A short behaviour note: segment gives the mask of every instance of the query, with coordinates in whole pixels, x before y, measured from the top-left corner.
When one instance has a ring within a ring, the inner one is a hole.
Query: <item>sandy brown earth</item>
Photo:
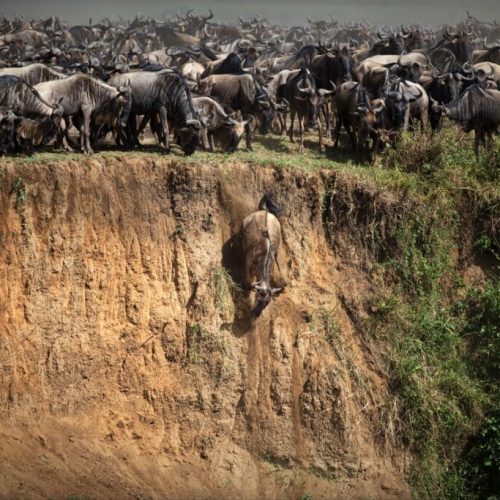
[[[31,166],[2,162],[0,181],[0,497],[5,498],[312,498],[409,498],[405,477],[409,459],[404,450],[381,438],[381,413],[387,392],[380,353],[366,345],[359,327],[376,288],[355,232],[338,220],[330,220],[322,196],[333,179],[338,193],[351,189],[350,181],[330,173],[308,173],[237,164],[221,168],[183,164],[171,160],[96,158]],[[231,291],[222,271],[226,268],[237,283],[241,281],[241,254],[237,233],[242,219],[253,211],[265,190],[283,207],[280,264],[288,286],[257,321],[248,315],[250,297],[240,290]],[[357,186],[356,190],[376,200],[378,209],[395,201],[374,192],[371,186]]]

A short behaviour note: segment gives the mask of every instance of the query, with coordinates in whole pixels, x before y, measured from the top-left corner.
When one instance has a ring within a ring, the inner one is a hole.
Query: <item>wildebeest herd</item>
[[[70,26],[58,17],[29,21],[20,16],[0,20],[0,153],[32,152],[41,145],[74,150],[72,133],[79,132],[81,151],[91,154],[109,135],[119,147],[130,149],[139,146],[148,125],[156,143],[168,153],[172,138],[185,154],[192,154],[199,147],[212,151],[216,148],[233,153],[244,135],[247,149],[251,149],[253,134],[288,133],[293,142],[297,117],[301,153],[304,148],[305,130],[317,130],[320,150],[325,150],[325,137],[338,146],[342,127],[349,137],[353,153],[374,156],[383,145],[396,140],[400,130],[410,130],[417,122],[436,131],[442,124],[442,115],[460,123],[466,131],[474,130],[476,155],[482,145],[489,148],[500,123],[500,25],[495,22],[481,21],[470,15],[458,25],[434,29],[415,24],[379,28],[368,23],[341,23],[334,19],[316,21],[309,18],[304,26],[277,25],[258,15],[231,25],[214,21],[212,12],[204,16],[191,11],[159,20],[138,15],[131,21],[105,19],[98,23]]]

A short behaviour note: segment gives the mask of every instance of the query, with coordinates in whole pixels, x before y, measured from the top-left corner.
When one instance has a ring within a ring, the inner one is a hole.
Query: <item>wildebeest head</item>
[[[351,67],[351,56],[350,51],[348,47],[344,46],[341,50],[338,50],[334,52],[337,58],[338,69],[339,71],[338,79],[341,83],[352,80]]]
[[[323,100],[327,95],[331,95],[335,90],[335,84],[331,82],[334,90],[317,89],[313,80],[308,72],[307,72],[304,78],[300,79],[297,84],[298,95],[296,95],[296,100],[308,103],[308,110],[309,114],[308,119],[310,123],[314,123],[317,121]]]
[[[229,141],[223,145],[224,149],[224,152],[229,153],[235,152],[242,137],[245,131],[245,127],[254,119],[251,116],[249,120],[239,121],[230,118],[228,126],[224,127],[229,134]]]
[[[194,153],[196,149],[199,139],[200,132],[202,128],[201,122],[196,119],[187,119],[185,125],[181,127],[177,131],[177,135],[180,147],[186,155],[190,155]]]
[[[283,286],[276,288],[272,288],[266,281],[261,281],[252,285],[252,289],[256,292],[255,300],[255,304],[252,312],[255,317],[259,317],[267,306],[271,301],[272,297],[276,296],[284,290]]]
[[[202,79],[197,82],[197,85],[194,90],[203,96],[210,96],[214,87],[214,83],[208,79]]]
[[[115,108],[118,112],[118,122],[121,127],[125,127],[127,123],[129,116],[131,108],[132,102],[132,89],[129,80],[126,85],[121,86],[118,88],[118,92],[114,99],[115,101]]]
[[[418,97],[409,92],[402,92],[398,90],[385,91],[386,103],[389,114],[392,128],[399,129],[403,124],[406,111],[410,103],[415,101]]]
[[[402,57],[400,56],[397,62],[396,69],[396,73],[398,77],[407,80],[418,83],[421,76],[423,72],[423,68],[419,62],[413,61],[415,62],[404,63]]]
[[[54,108],[51,117],[52,120],[58,127],[60,123],[64,113],[64,109],[62,105],[63,97],[62,97],[56,102],[54,102]]]
[[[256,108],[255,113],[258,120],[260,124],[259,127],[259,133],[263,135],[267,134],[270,129],[275,116],[275,111],[267,94],[262,86],[259,90],[259,94],[256,98]]]

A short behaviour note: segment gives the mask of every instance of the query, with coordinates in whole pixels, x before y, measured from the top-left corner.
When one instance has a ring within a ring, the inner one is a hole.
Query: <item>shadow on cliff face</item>
[[[244,274],[244,258],[241,243],[241,234],[238,232],[230,237],[225,243],[222,248],[222,265],[228,273],[233,281],[237,286],[239,290],[233,290],[232,296],[235,308],[233,323],[225,325],[232,331],[232,334],[239,338],[249,333],[252,329],[252,324],[253,318],[251,312],[249,292],[246,289]]]

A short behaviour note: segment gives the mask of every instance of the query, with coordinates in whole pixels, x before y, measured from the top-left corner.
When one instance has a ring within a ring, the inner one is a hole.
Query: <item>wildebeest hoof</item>
[[[320,147],[320,152],[324,153],[326,150],[325,146],[323,145],[321,146]]]
[[[247,152],[253,152],[253,148],[250,146],[249,145],[246,149]]]
[[[165,149],[163,150],[165,154],[169,154],[171,150],[170,151],[170,147],[165,147],[167,148],[163,148]]]

